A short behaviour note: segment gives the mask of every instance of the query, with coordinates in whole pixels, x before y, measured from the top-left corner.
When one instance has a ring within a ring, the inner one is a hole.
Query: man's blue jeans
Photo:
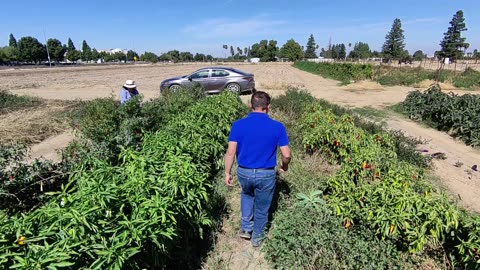
[[[252,233],[252,241],[257,241],[264,238],[264,232],[268,219],[268,215],[276,184],[276,173],[274,169],[269,170],[261,169],[248,169],[239,167],[237,173],[242,190],[241,195],[241,227],[243,231]]]

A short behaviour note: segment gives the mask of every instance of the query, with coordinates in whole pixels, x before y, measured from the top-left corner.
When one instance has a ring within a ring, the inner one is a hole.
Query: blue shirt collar
[[[255,112],[250,112],[248,115],[248,117],[269,117],[267,113]]]

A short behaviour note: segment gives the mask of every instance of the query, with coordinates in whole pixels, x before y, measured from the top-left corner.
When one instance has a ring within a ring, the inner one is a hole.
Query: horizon
[[[392,3],[360,3],[361,1],[344,0],[340,4],[321,1],[305,0],[292,3],[286,0],[273,1],[267,0],[259,2],[249,0],[224,0],[217,3],[203,2],[195,0],[180,2],[168,0],[159,3],[152,1],[145,1],[134,7],[129,7],[130,2],[124,0],[114,1],[108,0],[99,2],[87,1],[78,6],[69,5],[59,0],[44,2],[27,1],[28,9],[20,1],[4,3],[4,10],[23,10],[20,18],[16,12],[5,13],[3,20],[4,25],[0,31],[0,47],[7,46],[10,33],[18,40],[22,37],[29,36],[36,37],[43,45],[49,37],[59,39],[64,45],[70,37],[79,51],[84,39],[92,49],[105,50],[117,48],[127,50],[133,50],[142,55],[146,51],[159,55],[171,50],[188,51],[194,54],[199,53],[210,54],[216,57],[222,57],[230,52],[223,49],[223,45],[244,48],[264,40],[276,40],[278,48],[292,38],[301,45],[305,46],[309,36],[313,34],[319,49],[327,47],[330,39],[333,44],[352,44],[352,49],[355,42],[367,42],[372,50],[380,51],[386,35],[391,28],[394,19],[399,18],[402,23],[407,51],[412,54],[419,49],[430,56],[441,48],[439,44],[448,28],[456,11],[463,10],[467,30],[461,34],[470,45],[467,52],[480,48],[480,18],[473,10],[480,10],[480,3],[466,0],[455,1],[439,0],[420,1],[406,0],[392,8]]]

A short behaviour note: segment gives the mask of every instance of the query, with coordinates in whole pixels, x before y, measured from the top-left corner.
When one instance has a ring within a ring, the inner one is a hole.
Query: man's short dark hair
[[[271,98],[266,92],[260,91],[258,91],[254,93],[251,98],[251,105],[253,109],[261,109],[265,110],[267,109],[269,104],[270,104]]]

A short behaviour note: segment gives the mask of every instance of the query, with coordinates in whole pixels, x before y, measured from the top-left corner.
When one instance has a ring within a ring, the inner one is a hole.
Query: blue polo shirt
[[[287,132],[283,124],[270,118],[267,113],[250,112],[248,116],[233,123],[228,140],[231,142],[237,142],[237,161],[239,166],[252,169],[263,168],[271,168],[276,166],[276,155],[277,147],[287,146],[289,143]]]

